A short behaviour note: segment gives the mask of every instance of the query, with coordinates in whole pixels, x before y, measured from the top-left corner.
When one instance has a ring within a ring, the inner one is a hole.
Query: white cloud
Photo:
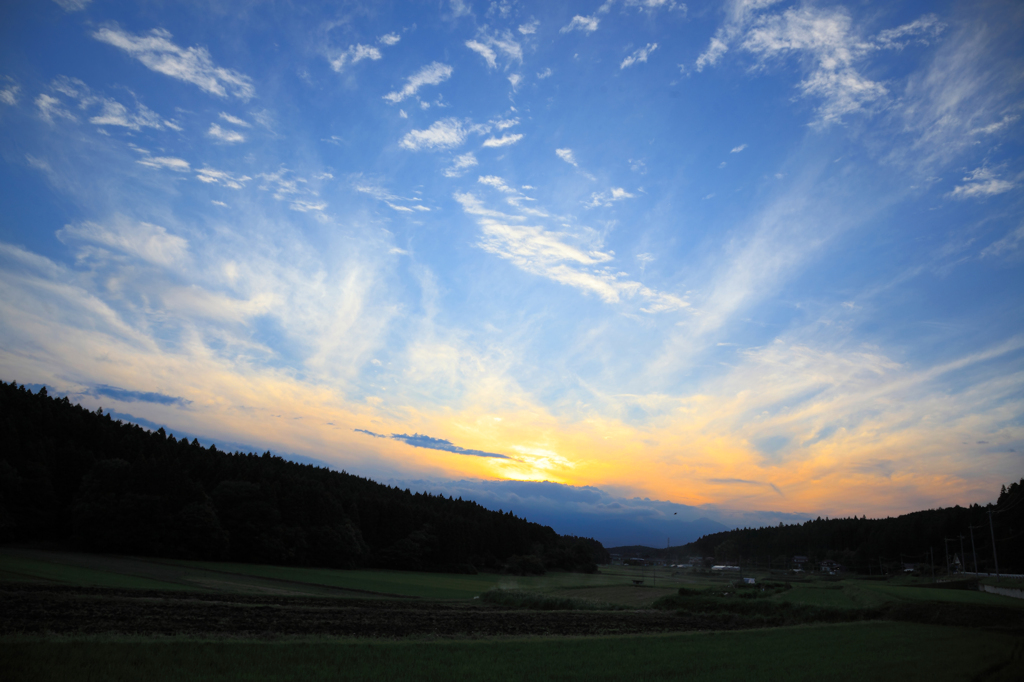
[[[467,47],[481,55],[485,60],[489,68],[496,68],[496,52],[486,45],[475,40],[470,40],[465,42],[466,47]]]
[[[464,0],[450,0],[449,4],[452,12],[455,17],[465,16],[471,14],[471,6]]]
[[[568,148],[563,148],[561,149],[556,149],[555,151],[556,155],[564,161],[578,168],[578,164],[575,158],[572,150]]]
[[[10,78],[8,77],[4,79],[11,83],[11,84],[1,90],[0,91],[0,102],[10,106],[16,106],[21,89],[20,85],[15,82]]]
[[[624,279],[625,273],[617,272],[609,263],[614,260],[614,253],[583,245],[596,239],[593,231],[583,230],[582,236],[546,230],[542,226],[518,224],[527,219],[522,215],[510,215],[488,208],[472,193],[457,193],[453,196],[462,206],[464,212],[477,217],[482,236],[478,244],[482,249],[509,261],[526,272],[596,295],[606,303],[617,303],[629,299],[640,299],[640,311],[652,313],[683,309],[689,305],[683,298],[650,289],[639,282]],[[477,181],[505,194],[518,195],[517,191],[498,176],[480,176]],[[521,209],[523,213],[543,218],[549,216],[541,210]],[[515,206],[527,197],[511,196],[506,201]]]
[[[631,66],[639,62],[647,62],[649,55],[658,48],[658,43],[650,43],[642,48],[637,49],[630,55],[625,58],[620,65],[620,70]]]
[[[94,38],[122,49],[152,70],[195,85],[207,92],[222,97],[230,95],[247,100],[256,94],[250,78],[236,71],[214,65],[209,52],[203,47],[180,48],[171,41],[172,35],[164,29],[154,29],[144,35],[134,35],[114,26],[99,29],[92,34]]]
[[[594,32],[598,29],[599,19],[595,16],[586,17],[588,16],[575,15],[570,23],[560,29],[560,33],[566,33],[575,30],[579,30],[588,33]]]
[[[1014,182],[999,179],[991,170],[980,166],[962,179],[968,184],[956,186],[947,196],[957,199],[978,198],[992,196],[1006,192],[1012,189],[1016,186]]]
[[[445,118],[437,121],[425,130],[413,130],[406,134],[400,142],[401,147],[415,151],[426,149],[447,149],[460,146],[465,140],[467,133],[460,120],[453,118]]]
[[[382,59],[382,55],[379,49],[375,47],[359,44],[351,46],[344,52],[330,62],[332,69],[337,72],[342,72],[346,66],[355,64],[367,59],[373,61]]]
[[[749,146],[745,143],[731,149],[730,153],[739,153],[746,149]]]
[[[502,192],[514,194],[519,193],[515,189],[507,185],[505,181],[500,176],[482,176],[478,177],[478,182],[492,187]]]
[[[137,163],[151,168],[160,169],[164,168],[178,172],[189,172],[191,169],[189,163],[185,160],[173,157],[150,157],[146,157],[138,160]]]
[[[73,121],[77,120],[75,116],[65,108],[59,99],[53,97],[43,93],[36,98],[35,103],[40,112],[40,116],[48,122],[52,123],[54,117],[67,119]]]
[[[677,4],[674,0],[626,0],[625,5],[629,7],[638,7],[649,12],[662,8],[670,10],[678,9],[685,13],[687,10],[687,5],[680,3]]]
[[[253,179],[247,175],[236,176],[229,173],[204,166],[203,168],[196,171],[197,179],[208,184],[219,184],[232,189],[241,189],[247,181]]]
[[[699,73],[707,66],[713,66],[729,49],[729,44],[745,29],[747,24],[756,12],[777,3],[782,0],[733,0],[727,7],[728,16],[723,26],[719,27],[710,41],[707,49],[699,55],[696,61],[696,68]]]
[[[443,173],[446,177],[459,177],[467,170],[472,167],[478,165],[478,161],[472,152],[455,157],[453,165],[443,171]]]
[[[425,66],[408,78],[406,83],[401,90],[388,93],[383,98],[392,103],[398,103],[408,97],[415,95],[419,88],[426,85],[437,85],[451,77],[453,70],[451,66],[438,62],[434,62]]]
[[[289,204],[289,206],[292,210],[300,212],[320,212],[327,207],[328,203],[320,201],[310,201],[299,199],[294,199]]]
[[[1019,252],[1024,246],[1024,222],[1015,230],[996,242],[985,248],[980,255],[982,258],[999,256],[1013,252]]]
[[[976,128],[970,131],[971,134],[981,134],[986,135],[993,134],[1002,130],[1017,120],[1020,117],[1016,115],[1005,115],[1001,120],[979,128]]]
[[[239,118],[224,112],[221,112],[219,115],[221,119],[222,119],[234,125],[242,127],[250,128],[251,124]]]
[[[111,248],[161,266],[171,266],[183,260],[187,254],[189,244],[185,239],[171,234],[161,226],[144,222],[135,223],[122,218],[106,226],[93,222],[85,222],[78,225],[67,225],[56,234],[63,241],[83,241]]]
[[[720,36],[714,36],[711,40],[708,48],[702,53],[698,57],[695,63],[697,71],[700,72],[707,66],[714,66],[718,61],[728,50],[728,45]]]
[[[922,45],[928,45],[928,37],[935,38],[946,28],[945,24],[941,23],[936,15],[928,14],[912,22],[893,29],[883,30],[875,37],[875,43],[879,49],[893,49],[902,50],[908,43],[907,38],[916,37],[915,43]]]
[[[829,11],[812,8],[788,9],[782,15],[774,15],[761,18],[746,35],[741,47],[757,56],[763,61],[792,52],[809,53],[813,67],[810,74],[799,85],[805,96],[810,95],[821,97],[825,101],[818,109],[819,119],[822,124],[837,122],[845,115],[864,109],[868,104],[885,96],[888,91],[882,84],[871,80],[859,73],[853,65],[872,49],[872,45],[856,38],[852,31],[850,16],[842,9]]]
[[[628,192],[622,188],[612,188],[606,192],[596,193],[592,194],[591,201],[585,206],[589,207],[608,206],[615,202],[636,197],[636,195]]]
[[[716,32],[706,49],[696,60],[696,71],[715,64],[734,44],[759,58],[759,68],[765,68],[772,60],[797,54],[809,72],[798,86],[804,96],[820,98],[823,102],[817,109],[817,125],[826,125],[840,121],[846,115],[864,110],[887,97],[888,90],[882,83],[871,80],[858,70],[858,64],[875,51],[882,49],[902,49],[911,39],[920,44],[927,44],[926,38],[937,35],[945,28],[934,15],[927,15],[914,22],[882,32],[872,39],[864,39],[857,35],[848,12],[841,7],[823,9],[810,6],[790,8],[775,14],[761,12],[779,0],[737,0],[729,5],[727,20]]]
[[[76,12],[85,10],[92,0],[54,0],[54,2],[67,12]]]
[[[395,33],[390,33],[382,36],[378,39],[379,42],[387,46],[392,46],[398,43],[402,39],[399,35]]]
[[[232,130],[223,129],[217,123],[212,123],[207,133],[208,136],[216,139],[224,143],[230,144],[244,142],[246,138],[239,132]]]
[[[103,99],[102,103],[103,107],[101,113],[88,119],[92,123],[98,125],[110,125],[126,127],[137,131],[143,127],[162,128],[161,118],[143,105],[138,104],[136,113],[130,113],[125,106],[111,99]]]
[[[482,32],[473,40],[466,41],[464,45],[482,56],[490,69],[496,68],[498,53],[503,54],[510,59],[521,63],[523,58],[521,45],[515,41],[511,33],[506,31],[502,34],[496,34],[492,35]]]
[[[524,35],[531,35],[535,33],[540,23],[537,19],[530,22],[525,24],[521,24],[518,28],[518,32]]]
[[[109,98],[93,94],[88,86],[82,80],[61,76],[51,81],[50,90],[76,101],[78,109],[83,111],[99,107],[99,112],[87,119],[93,124],[103,126],[118,126],[136,130],[146,127],[159,129],[165,126],[181,130],[177,126],[161,119],[161,117],[141,103],[136,102],[134,111],[117,101]],[[75,120],[69,111],[65,110],[56,98],[42,94],[36,101],[44,118],[51,121],[54,115],[71,120]]]
[[[512,87],[513,91],[517,90],[520,83],[522,82],[523,78],[520,74],[513,74],[508,77],[508,79]]]
[[[508,128],[513,127],[519,124],[520,120],[517,118],[512,119],[496,119],[489,122],[498,130],[504,130]]]
[[[508,146],[516,143],[525,136],[522,134],[508,134],[498,138],[489,138],[483,142],[482,147],[499,147]]]
[[[537,73],[536,76],[538,80],[542,80],[547,78],[551,76],[553,72],[551,68],[546,68],[542,71]]]

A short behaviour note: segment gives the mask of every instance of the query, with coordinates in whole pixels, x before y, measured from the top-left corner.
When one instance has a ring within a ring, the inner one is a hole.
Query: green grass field
[[[464,575],[378,570],[343,570],[113,556],[14,548],[0,548],[0,580],[44,582],[70,585],[207,592],[227,592],[305,596],[365,597],[370,593],[375,596],[411,597],[430,599],[470,599],[496,587],[537,592],[598,587],[631,585],[629,572],[614,571],[590,575],[559,573],[522,577],[493,574]],[[648,603],[661,594],[651,593]]]
[[[465,575],[376,570],[341,570],[111,556],[0,547],[0,580],[41,582],[83,586],[189,591],[209,593],[225,592],[289,596],[346,597],[384,596],[450,600],[467,600],[496,588],[645,608],[660,597],[674,593],[680,587],[724,591],[736,576],[706,575],[624,566],[603,566],[597,575],[550,573],[546,575],[521,577],[492,574]],[[868,581],[853,577],[842,580],[819,580],[812,577],[792,583],[793,588],[770,599],[808,605],[847,608],[871,608],[893,601],[934,601],[997,605],[1024,609],[1024,601],[975,591],[918,587],[899,578],[889,581]],[[644,580],[641,587],[633,586],[633,580]],[[783,576],[771,576],[772,581],[785,580]],[[759,581],[768,575],[757,575]]]
[[[456,641],[209,641],[104,639],[0,641],[0,657],[10,680],[94,680],[108,682],[143,679],[154,682],[197,679],[220,682],[256,680],[569,680],[632,680],[743,681],[776,680],[799,681],[888,679],[923,680],[968,680],[984,673],[987,680],[1018,680],[1024,678],[1021,640],[1002,634],[936,626],[872,622],[769,630],[658,636]]]
[[[1006,633],[903,622],[862,621],[753,630],[662,635],[541,638],[360,640],[318,638],[249,640],[166,637],[11,635],[0,639],[0,666],[6,680],[319,680],[323,679],[424,680],[578,680],[808,680],[917,679],[940,680],[1024,680],[1024,640]],[[593,575],[553,573],[544,576],[460,575],[368,570],[353,571],[154,559],[0,547],[0,581],[203,593],[346,598],[367,596],[468,601],[492,589],[518,590],[524,604],[570,604],[573,609],[609,603],[639,610],[685,586],[707,603],[754,603],[734,597],[733,576],[708,575],[608,565]],[[936,588],[899,578],[889,581],[805,577],[781,592],[754,600],[766,607],[779,602],[837,609],[872,608],[894,603],[938,602],[1024,609],[1024,601],[970,590]]]

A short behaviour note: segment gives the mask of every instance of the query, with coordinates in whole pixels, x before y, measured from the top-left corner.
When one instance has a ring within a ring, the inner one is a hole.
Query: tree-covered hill
[[[343,472],[292,462],[269,454],[228,453],[166,434],[163,429],[153,432],[47,395],[45,387],[35,394],[20,385],[0,384],[0,543],[48,541],[70,543],[82,550],[166,557],[334,567],[384,567],[411,570],[472,572],[482,568],[524,573],[555,569],[592,571],[608,554],[597,540],[557,535],[552,529],[503,512],[489,511],[475,502],[401,490]]]
[[[688,545],[667,550],[670,554],[684,558],[689,555],[713,557],[720,562],[767,566],[770,558],[775,567],[781,568],[789,564],[794,555],[806,556],[812,563],[830,559],[853,571],[864,573],[894,572],[902,569],[902,564],[929,564],[933,558],[938,571],[945,571],[947,541],[950,556],[957,555],[966,570],[973,571],[976,556],[979,572],[994,572],[997,557],[1001,573],[1024,573],[1024,479],[1002,489],[995,504],[951,507],[920,511],[883,519],[856,518],[814,519],[804,523],[753,529],[745,528],[707,535]],[[661,557],[666,550],[651,550]]]

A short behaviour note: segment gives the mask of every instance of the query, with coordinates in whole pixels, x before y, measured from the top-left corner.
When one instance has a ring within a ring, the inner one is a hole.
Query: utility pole
[[[977,574],[978,570],[976,552],[975,544],[973,534],[973,526],[969,526],[970,536],[971,534],[972,550],[973,560],[974,562],[975,574]]]
[[[948,538],[944,538],[945,557],[947,569],[947,578],[950,574],[950,564],[948,548]]]
[[[964,536],[961,534],[959,535],[961,547],[961,553],[960,557],[961,565],[961,572],[966,573],[966,557],[964,551],[963,544]]]
[[[994,528],[992,518],[993,511],[988,511],[990,526],[991,540],[992,538],[993,555],[995,564],[997,580],[999,579],[999,568],[994,533]]]

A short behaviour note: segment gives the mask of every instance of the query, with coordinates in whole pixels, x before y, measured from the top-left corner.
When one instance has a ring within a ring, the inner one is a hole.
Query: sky
[[[1024,7],[1018,2],[851,2],[617,0],[563,3],[467,0],[386,3],[14,1],[0,7],[0,377],[223,447],[242,444],[407,487],[460,495],[608,543],[667,536],[683,523],[754,525],[819,516],[884,516],[940,506],[989,502],[1024,470]]]

